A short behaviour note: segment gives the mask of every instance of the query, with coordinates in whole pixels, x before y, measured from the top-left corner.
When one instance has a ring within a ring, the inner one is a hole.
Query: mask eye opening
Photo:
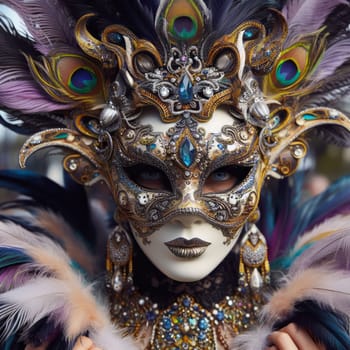
[[[251,167],[235,165],[230,165],[226,166],[220,167],[211,171],[204,181],[202,188],[202,194],[226,193],[242,183],[246,179],[252,168]]]
[[[123,167],[124,171],[130,180],[143,189],[150,191],[172,192],[172,188],[171,183],[168,177],[164,171],[159,168],[155,166],[143,163],[139,163],[131,166]]]

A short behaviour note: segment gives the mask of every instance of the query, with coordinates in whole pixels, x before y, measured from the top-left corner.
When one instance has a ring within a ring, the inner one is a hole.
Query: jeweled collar
[[[110,307],[112,319],[117,327],[124,330],[125,335],[131,335],[138,339],[142,339],[147,345],[146,349],[170,349],[174,350],[187,349],[204,349],[208,350],[217,348],[217,341],[225,349],[229,349],[229,341],[241,332],[246,330],[256,323],[259,311],[264,302],[262,290],[252,290],[236,270],[238,257],[235,253],[230,254],[218,268],[210,275],[201,281],[194,283],[179,283],[166,278],[159,271],[155,270],[149,262],[145,261],[145,265],[139,264],[144,258],[141,253],[137,266],[143,266],[143,272],[135,275],[135,285],[131,285],[120,293],[115,293],[110,288]]]

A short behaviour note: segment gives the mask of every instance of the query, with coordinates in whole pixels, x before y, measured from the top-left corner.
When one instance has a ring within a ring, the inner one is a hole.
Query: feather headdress
[[[91,183],[101,176],[105,178],[104,168],[110,154],[108,132],[118,129],[115,111],[121,109],[125,119],[136,113],[135,108],[151,104],[157,107],[165,119],[171,113],[162,101],[171,101],[151,91],[146,84],[153,71],[166,64],[169,53],[165,43],[170,36],[160,27],[160,23],[171,23],[169,8],[164,7],[165,1],[134,1],[118,4],[108,1],[99,2],[61,1],[54,4],[46,1],[8,1],[1,2],[17,11],[28,28],[31,37],[22,37],[6,19],[2,19],[0,40],[7,49],[0,54],[0,105],[22,126],[14,125],[14,130],[29,134],[38,131],[23,148],[21,164],[35,151],[47,146],[61,146],[73,154],[64,161],[65,168],[80,182]],[[191,11],[199,13],[197,30],[206,33],[206,40],[200,43],[203,64],[221,67],[224,79],[235,89],[229,95],[226,87],[218,87],[221,95],[208,96],[210,103],[204,102],[202,114],[213,112],[205,106],[229,104],[241,115],[259,115],[265,107],[251,102],[255,98],[271,101],[268,121],[246,120],[261,129],[261,150],[271,160],[268,164],[269,173],[282,176],[292,173],[306,150],[306,145],[298,140],[299,136],[316,127],[322,132],[327,128],[329,138],[347,145],[347,134],[338,126],[349,127],[347,118],[333,109],[340,98],[348,93],[349,32],[344,28],[332,33],[335,18],[344,18],[349,10],[347,1],[324,2],[289,0],[284,6],[273,1],[235,2],[223,0],[193,3]],[[252,90],[242,80],[250,66],[263,94],[244,98]],[[240,49],[238,32],[234,32],[235,28],[242,28],[244,52]],[[269,9],[273,7],[281,8],[286,22]],[[222,63],[231,59],[226,72]],[[263,47],[261,53],[251,47]],[[256,20],[260,20],[264,27],[258,27]],[[241,61],[239,69],[234,61]],[[159,87],[158,93],[167,91]],[[90,170],[81,173],[83,167]],[[222,91],[227,92],[222,98]]]

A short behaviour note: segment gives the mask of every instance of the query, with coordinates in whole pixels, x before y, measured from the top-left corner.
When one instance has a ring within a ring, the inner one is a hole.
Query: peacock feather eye
[[[176,18],[175,18],[171,24],[170,25],[170,30],[174,37],[180,40],[189,40],[193,38],[197,34],[198,28],[198,24],[195,19],[188,16],[180,16]]]
[[[298,63],[292,58],[291,58],[284,60],[280,61],[277,67],[276,72],[276,78],[279,83],[283,86],[287,86],[291,85],[296,82],[299,78],[301,74],[300,68],[298,67]]]
[[[204,22],[203,17],[199,8],[197,4],[192,0],[171,0],[164,13],[164,18],[167,24],[167,31],[169,34],[170,39],[177,41],[185,41],[194,42],[199,41],[203,33],[204,27]]]
[[[282,52],[279,58],[276,62],[274,68],[269,75],[269,91],[283,90],[287,90],[293,87],[302,82],[304,78],[310,70],[309,55],[309,47],[305,45],[301,44],[297,44],[287,49]]]
[[[85,97],[87,98],[101,94],[103,90],[101,73],[93,63],[78,55],[65,55],[61,54],[56,58],[55,73],[58,79],[67,92],[73,96],[77,96],[79,99]]]
[[[93,91],[97,84],[97,77],[95,73],[91,68],[87,67],[80,67],[75,70],[72,73],[68,81],[68,85],[71,90],[76,93],[83,94],[87,94]]]

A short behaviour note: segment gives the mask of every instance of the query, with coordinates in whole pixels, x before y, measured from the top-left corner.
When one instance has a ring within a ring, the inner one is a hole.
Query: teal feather
[[[34,262],[32,258],[26,254],[25,254],[23,250],[18,248],[2,247],[0,247],[0,269],[20,264],[30,263]],[[0,276],[0,282],[1,280],[1,274]]]

